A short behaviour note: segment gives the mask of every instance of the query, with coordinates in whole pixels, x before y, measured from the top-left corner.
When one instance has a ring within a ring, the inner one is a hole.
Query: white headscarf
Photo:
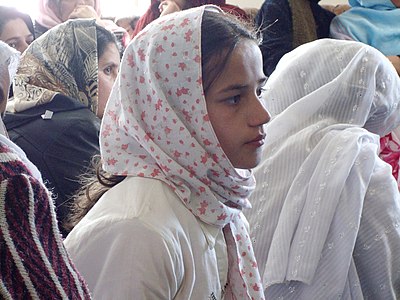
[[[8,95],[8,92],[13,79],[16,73],[19,62],[20,54],[16,49],[12,48],[2,41],[0,41],[0,84],[3,85],[8,81],[8,86],[1,86],[2,90]],[[0,116],[0,135],[8,136],[6,132],[4,124]],[[8,101],[5,98],[4,101]]]
[[[171,187],[191,212],[203,222],[223,228],[228,246],[229,273],[230,289],[237,299],[258,299],[263,298],[260,279],[251,244],[241,212],[241,208],[250,206],[247,198],[254,188],[255,182],[251,173],[247,171],[240,174],[231,164],[220,146],[208,117],[202,82],[201,55],[201,30],[202,16],[205,9],[221,12],[219,8],[211,6],[187,10],[158,19],[147,26],[131,43],[125,51],[120,71],[106,108],[101,129],[100,146],[104,169],[113,174],[147,177],[161,180]]]
[[[322,39],[301,46],[282,58],[266,85],[266,91],[263,96],[270,112],[276,116],[266,127],[266,144],[263,162],[256,169],[257,188],[251,198],[253,209],[247,215],[251,226],[255,252],[263,278],[264,288],[274,284],[289,281],[305,283],[308,289],[316,280],[316,270],[323,263],[331,272],[328,286],[316,288],[327,300],[340,295],[347,299],[346,292],[358,290],[348,285],[358,282],[352,255],[360,222],[365,195],[378,158],[379,137],[389,132],[400,124],[400,80],[393,66],[378,50],[357,42]]]
[[[2,41],[0,41],[0,75],[3,78],[4,75],[7,71],[11,82],[15,75],[18,67],[19,62],[20,54],[18,51],[13,48],[12,48]],[[7,90],[11,87],[4,87],[2,88],[7,88]]]

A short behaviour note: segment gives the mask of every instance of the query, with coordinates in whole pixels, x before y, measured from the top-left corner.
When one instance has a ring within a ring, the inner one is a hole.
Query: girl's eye
[[[231,105],[235,105],[239,103],[240,101],[240,95],[237,95],[232,97],[228,99],[227,98],[227,103]]]
[[[8,45],[13,48],[16,49],[17,47],[17,43],[9,43]]]
[[[112,67],[110,66],[108,67],[106,67],[103,72],[107,75],[111,75],[112,71]]]
[[[261,97],[262,93],[266,90],[262,87],[261,87],[257,89],[257,96],[260,97]]]

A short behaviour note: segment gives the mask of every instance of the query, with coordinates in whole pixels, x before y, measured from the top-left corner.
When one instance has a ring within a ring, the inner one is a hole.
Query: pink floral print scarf
[[[190,9],[158,19],[145,28],[131,43],[126,50],[121,65],[120,73],[112,92],[103,119],[100,141],[103,169],[114,174],[144,177],[158,179],[170,186],[191,212],[203,222],[217,226],[223,229],[228,247],[229,272],[228,277],[229,282],[226,297],[238,299],[263,299],[263,295],[260,278],[246,224],[240,209],[251,207],[247,198],[254,189],[255,181],[250,171],[235,169],[225,155],[214,132],[208,116],[202,82],[201,59],[201,23],[204,10],[209,9],[222,13],[217,7],[210,6]]]

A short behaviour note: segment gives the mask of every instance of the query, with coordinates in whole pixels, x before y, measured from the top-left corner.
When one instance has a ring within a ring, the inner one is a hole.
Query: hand
[[[70,15],[69,14],[69,19],[84,18],[90,18],[99,19],[99,17],[97,14],[97,13],[93,7],[88,5],[77,5]]]
[[[160,16],[166,15],[175,12],[181,11],[182,9],[175,1],[171,0],[164,0],[163,2],[162,0],[159,6]]]
[[[400,57],[398,56],[388,56],[388,58],[391,62],[395,68],[400,77]]]
[[[398,8],[400,8],[400,0],[391,0],[392,3]]]

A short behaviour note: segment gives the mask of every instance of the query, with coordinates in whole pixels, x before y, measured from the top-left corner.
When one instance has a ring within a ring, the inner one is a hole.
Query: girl
[[[392,65],[378,50],[358,42],[343,41],[323,39],[301,46],[285,56],[269,79],[263,97],[268,100],[268,108],[275,114],[281,113],[265,128],[269,138],[266,144],[263,161],[255,172],[258,187],[252,197],[253,209],[247,213],[252,230],[253,245],[264,283],[266,299],[400,299],[400,195],[390,167],[378,157],[379,138],[400,124],[400,79]]]
[[[104,169],[120,181],[107,191],[67,237],[64,243],[86,280],[95,299],[222,299],[263,299],[262,288],[246,225],[241,209],[251,205],[246,199],[254,188],[254,178],[249,170],[258,164],[264,139],[263,124],[269,121],[269,115],[261,103],[259,97],[265,78],[263,74],[261,54],[253,36],[234,19],[227,17],[214,5],[187,10],[158,19],[136,37],[125,52],[120,73],[106,109],[101,130],[101,152]]]

